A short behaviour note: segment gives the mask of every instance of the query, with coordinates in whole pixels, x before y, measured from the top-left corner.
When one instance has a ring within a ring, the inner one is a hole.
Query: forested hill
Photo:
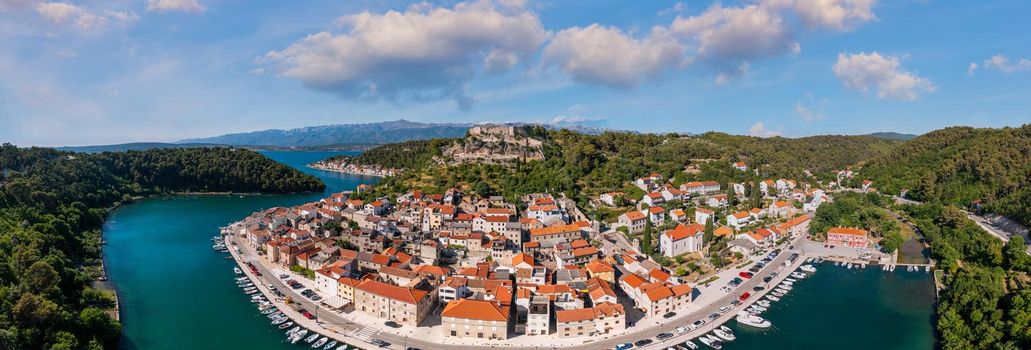
[[[416,187],[435,192],[456,184],[477,185],[477,192],[511,195],[539,191],[562,192],[583,196],[619,189],[629,181],[654,171],[680,182],[704,175],[722,181],[748,181],[774,177],[804,178],[806,169],[829,178],[830,170],[838,169],[888,152],[899,142],[866,136],[821,136],[796,139],[780,138],[761,138],[714,133],[692,136],[673,134],[640,134],[620,132],[608,132],[598,135],[589,135],[563,130],[550,130],[528,125],[527,133],[544,142],[545,160],[496,165],[469,163],[445,167],[433,161],[435,157],[441,157],[440,148],[454,139],[411,142],[381,146],[352,159],[355,163],[372,164],[407,169],[402,175],[385,179],[379,188],[383,193],[405,191]],[[734,161],[744,161],[751,165],[763,165],[758,173],[733,171],[729,164]],[[705,174],[689,175],[683,171],[686,165],[698,165]]]
[[[968,206],[974,201],[980,200],[991,210],[1015,219],[1025,224],[1031,223],[1031,124],[1016,128],[989,129],[985,128],[953,127],[932,132],[903,143],[889,153],[871,160],[859,172],[874,181],[876,187],[886,193],[898,194],[901,189],[909,189],[908,196],[921,201],[939,201],[964,207]]]
[[[101,225],[109,207],[133,196],[183,191],[220,191],[281,193],[321,190],[324,186],[319,180],[248,150],[212,149],[164,149],[139,152],[85,154],[56,151],[48,148],[18,148],[5,143],[0,149],[0,349],[80,349],[117,348],[120,325],[102,310],[113,306],[110,296],[89,286],[95,276],[101,255]]]

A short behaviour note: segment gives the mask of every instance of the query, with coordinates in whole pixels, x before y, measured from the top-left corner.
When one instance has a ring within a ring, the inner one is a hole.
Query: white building
[[[701,250],[704,244],[704,226],[697,224],[687,225],[683,224],[679,224],[675,229],[664,232],[660,237],[660,250],[662,254],[668,257],[675,257],[684,254]]]

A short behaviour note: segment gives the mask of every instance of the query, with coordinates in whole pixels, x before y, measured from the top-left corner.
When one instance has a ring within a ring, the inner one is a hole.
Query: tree
[[[750,203],[753,208],[761,208],[762,204],[762,195],[760,190],[756,188],[753,188],[752,193],[751,201]]]
[[[703,237],[703,242],[709,242],[711,243],[714,237],[714,228],[713,219],[710,215],[706,220]]]
[[[646,255],[651,256],[654,252],[652,241],[653,237],[652,229],[653,230],[652,224],[650,219],[647,218],[642,237],[641,245],[642,253]]]
[[[733,182],[728,182],[727,185],[727,196],[728,202],[730,206],[736,206],[738,203],[738,199],[736,193],[734,189]]]
[[[1025,242],[1022,235],[1013,235],[1003,248],[1005,265],[1008,269],[1027,272],[1031,272],[1031,257],[1026,252]]]

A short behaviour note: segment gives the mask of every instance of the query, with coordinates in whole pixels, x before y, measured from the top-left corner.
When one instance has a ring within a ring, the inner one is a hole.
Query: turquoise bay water
[[[301,349],[282,342],[282,332],[270,325],[233,283],[232,262],[211,250],[211,236],[217,234],[218,228],[258,210],[275,206],[289,206],[317,200],[325,194],[273,196],[187,196],[149,199],[121,207],[112,213],[104,227],[106,244],[104,251],[110,278],[119,291],[123,311],[123,349]],[[934,292],[929,274],[900,271],[889,273],[877,269],[849,270],[824,264],[816,275],[799,283],[791,293],[764,315],[774,323],[774,328],[763,332],[736,328],[739,340],[726,345],[725,349],[933,349],[932,317]],[[375,183],[379,179],[326,172],[305,168],[304,164],[338,154],[331,152],[262,152],[271,158],[319,177],[327,184],[326,193],[352,189],[360,183]]]

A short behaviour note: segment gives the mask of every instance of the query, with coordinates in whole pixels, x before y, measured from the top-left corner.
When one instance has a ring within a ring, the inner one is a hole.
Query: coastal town
[[[590,205],[627,210],[610,222],[590,219],[574,201],[560,194],[530,193],[511,201],[501,196],[481,197],[454,187],[441,193],[409,192],[395,198],[367,196],[372,187],[365,185],[300,206],[269,208],[224,228],[222,246],[234,246],[233,256],[242,267],[240,283],[254,292],[271,319],[285,329],[295,324],[289,339],[325,342],[332,339],[362,347],[420,348],[438,344],[511,347],[662,348],[678,342],[682,348],[696,346],[692,338],[714,349],[733,339],[732,332],[721,324],[729,320],[759,328],[770,327],[760,314],[814,268],[804,262],[831,258],[848,265],[894,264],[894,256],[878,252],[876,239],[865,229],[833,226],[818,241],[809,233],[814,210],[832,200],[837,183],[815,185],[788,179],[770,179],[755,183],[685,182],[678,185],[654,172],[627,184],[645,193],[639,198],[629,198],[625,192],[603,192]],[[852,191],[876,192],[867,180]],[[840,182],[854,176],[850,169],[836,172]],[[744,161],[729,164],[738,171],[750,171]],[[298,336],[310,329],[313,336]],[[371,171],[348,168],[344,172]]]

